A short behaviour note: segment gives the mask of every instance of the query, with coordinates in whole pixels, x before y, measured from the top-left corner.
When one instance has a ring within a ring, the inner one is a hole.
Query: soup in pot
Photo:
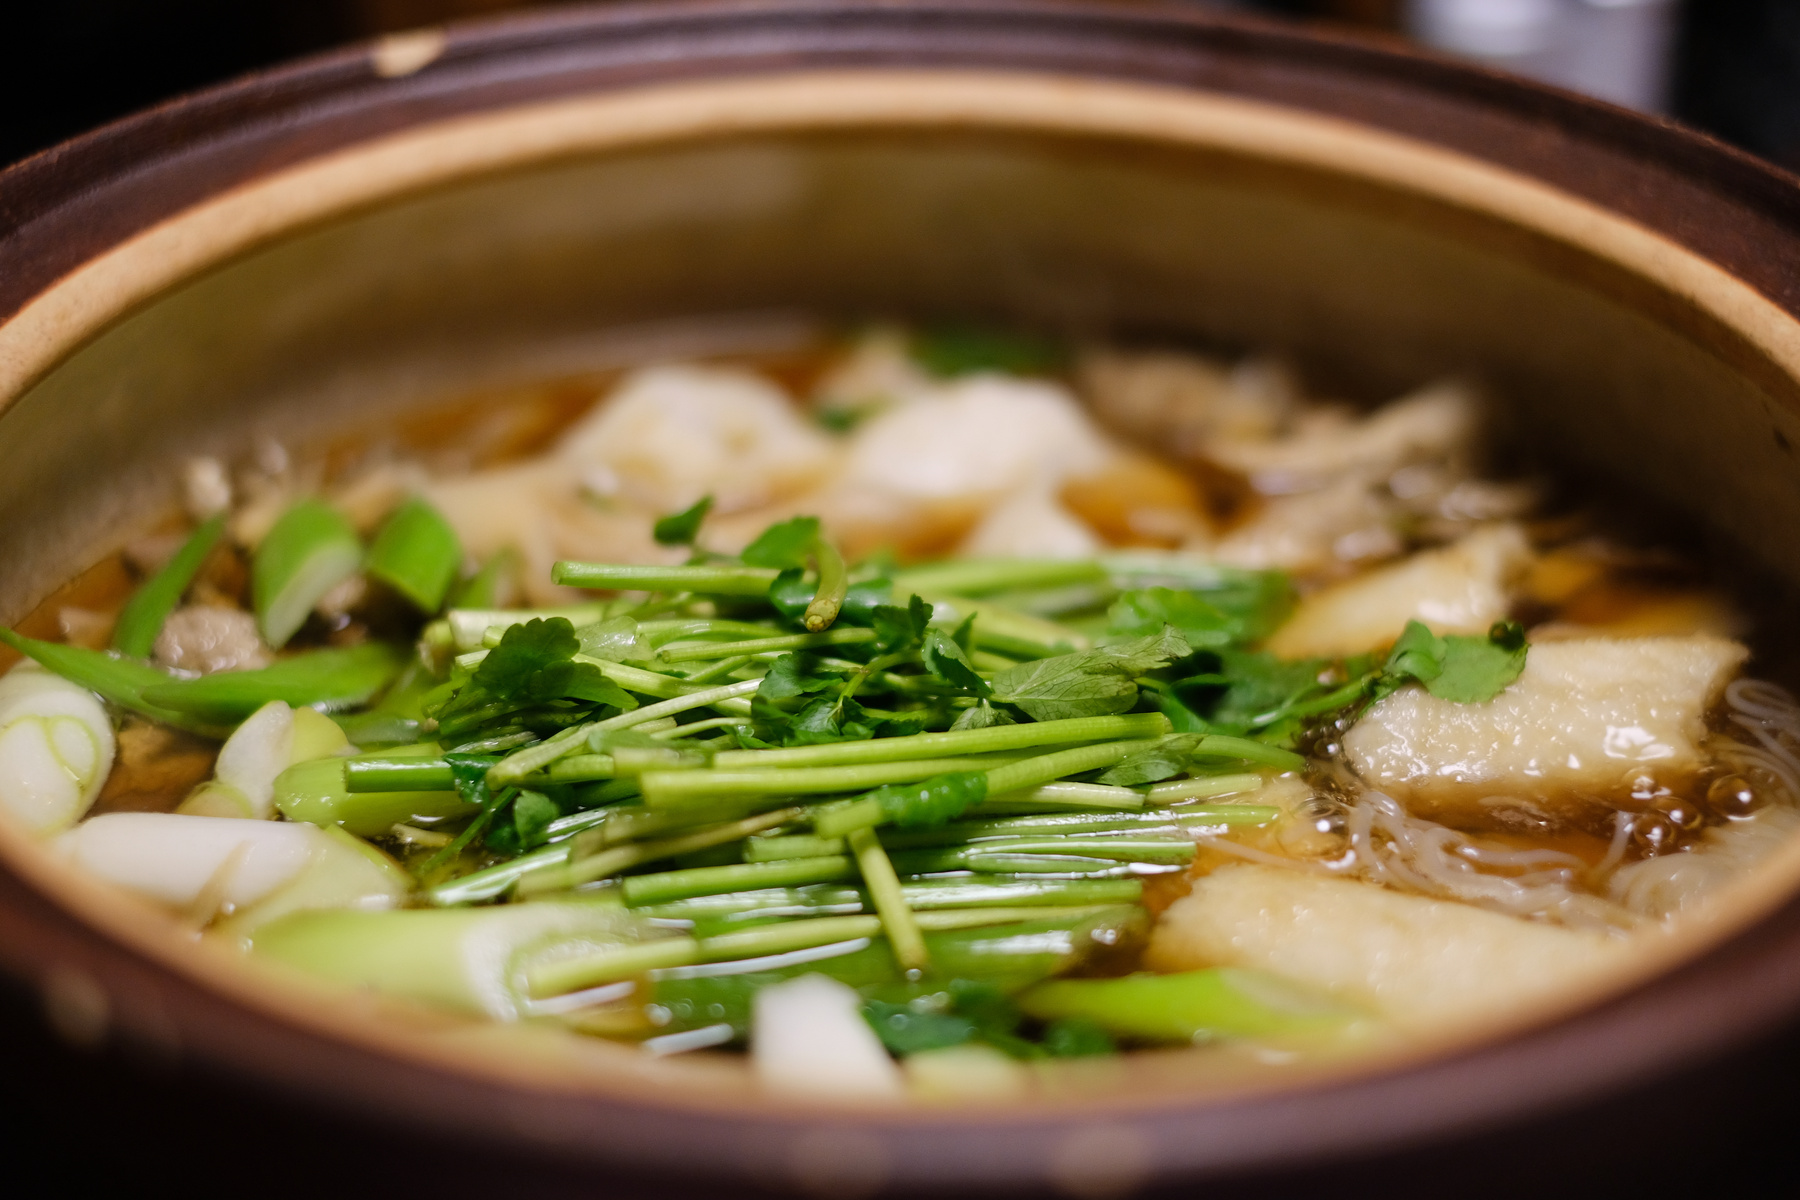
[[[1478,388],[1439,381],[1371,410],[1311,394],[1280,361],[1060,345],[986,333],[883,330],[761,359],[675,363],[486,396],[305,453],[268,443],[240,461],[181,465],[182,510],[64,588],[3,639],[18,655],[0,681],[0,807],[69,862],[254,960],[481,1021],[537,1023],[671,1053],[744,1052],[766,1088],[803,1097],[971,1097],[1017,1093],[1042,1061],[1197,1043],[1274,1063],[1360,1055],[1500,1023],[1613,978],[1709,912],[1800,827],[1800,707],[1764,671],[1748,613],[1663,531],[1612,521],[1577,487],[1505,467]]]

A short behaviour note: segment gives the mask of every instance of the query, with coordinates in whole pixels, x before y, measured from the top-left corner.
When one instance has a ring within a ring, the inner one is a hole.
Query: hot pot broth
[[[184,466],[185,511],[54,595],[8,639],[33,660],[0,679],[0,799],[71,861],[258,958],[478,1018],[558,1024],[665,1053],[745,1046],[769,1088],[809,1094],[973,1093],[1024,1061],[1193,1042],[1330,1057],[1492,1019],[1582,985],[1691,917],[1783,843],[1798,822],[1800,713],[1784,690],[1746,676],[1745,616],[1688,563],[1617,535],[1538,481],[1491,477],[1479,396],[1459,384],[1435,384],[1367,413],[1305,394],[1279,363],[1124,350],[1071,351],[1018,339],[883,331],[791,356],[658,367],[484,397],[300,456],[266,445],[239,463]]]

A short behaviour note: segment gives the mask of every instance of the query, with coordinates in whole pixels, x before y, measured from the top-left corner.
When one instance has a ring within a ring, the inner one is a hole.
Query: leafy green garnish
[[[1139,691],[1134,679],[1191,655],[1191,648],[1180,633],[1166,624],[1158,633],[1090,650],[1026,662],[1002,671],[992,680],[995,698],[1018,706],[1038,721],[1121,713],[1134,706]]]
[[[769,526],[740,555],[746,565],[782,570],[804,567],[807,558],[819,536],[820,524],[816,516],[799,516]]]
[[[983,371],[1030,375],[1053,373],[1065,362],[1065,353],[1057,343],[1027,335],[959,326],[951,326],[923,332],[915,337],[911,349],[912,357],[930,373],[947,378]]]
[[[1396,642],[1371,690],[1377,700],[1413,680],[1421,683],[1432,695],[1458,703],[1481,703],[1492,699],[1518,678],[1525,665],[1528,649],[1521,625],[1508,621],[1495,623],[1485,637],[1458,635],[1437,636],[1417,620],[1409,622],[1400,639]]]
[[[1222,648],[1260,640],[1284,619],[1291,606],[1291,592],[1284,577],[1276,573],[1256,573],[1257,585],[1208,593],[1165,587],[1150,587],[1124,592],[1107,611],[1108,627],[1113,634],[1146,635],[1168,625],[1178,630],[1194,649]]]
[[[636,708],[636,702],[592,664],[571,661],[582,648],[571,622],[564,617],[537,618],[507,627],[500,641],[479,664],[471,682],[485,694],[499,700],[547,701],[568,696],[623,708]]]
[[[664,516],[656,520],[653,527],[653,537],[657,543],[665,546],[692,545],[703,521],[713,505],[714,497],[708,494],[687,509],[680,512]]]
[[[871,624],[877,635],[875,646],[884,656],[900,653],[916,645],[923,639],[934,611],[931,605],[915,594],[904,608],[893,605],[879,605],[871,612]]]
[[[994,726],[1016,724],[1015,719],[1003,709],[998,709],[984,699],[977,705],[962,712],[951,725],[952,731],[957,731],[986,728]]]
[[[954,637],[936,628],[927,628],[923,634],[922,657],[926,669],[941,681],[960,691],[983,697],[992,695],[992,688],[975,670],[963,648]]]

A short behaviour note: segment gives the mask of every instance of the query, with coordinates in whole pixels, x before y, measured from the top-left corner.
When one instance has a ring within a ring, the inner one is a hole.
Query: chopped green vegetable
[[[1262,1037],[1315,1033],[1341,1028],[1357,1016],[1352,1010],[1269,975],[1227,967],[1165,975],[1138,974],[1118,979],[1051,980],[1035,987],[1017,997],[1021,1009],[1040,1020],[1084,1019],[1117,1036],[1150,1041],[1181,1042],[1222,1037]]]
[[[366,564],[368,574],[392,587],[425,614],[437,613],[462,567],[462,548],[454,530],[436,509],[421,498],[415,497],[405,502],[387,519],[370,548]]]
[[[328,592],[355,574],[362,562],[363,548],[352,525],[341,513],[319,499],[308,499],[291,506],[267,533],[253,555],[251,575],[253,604],[264,640],[272,647],[283,647],[301,627],[311,610]]]
[[[187,712],[160,705],[148,699],[146,692],[175,681],[173,675],[140,662],[89,649],[25,637],[0,627],[0,640],[58,675],[92,691],[121,707],[175,727],[223,739],[230,732],[228,724],[207,721]]]
[[[387,643],[369,642],[357,646],[304,652],[259,669],[216,673],[194,679],[167,679],[142,690],[146,702],[211,724],[237,723],[273,699],[298,707],[347,708],[368,700],[393,680],[408,659],[405,649]]]
[[[112,646],[121,653],[136,658],[150,658],[155,641],[168,617],[176,608],[223,534],[225,527],[225,514],[219,514],[196,528],[166,564],[140,586],[123,607],[113,631]]]

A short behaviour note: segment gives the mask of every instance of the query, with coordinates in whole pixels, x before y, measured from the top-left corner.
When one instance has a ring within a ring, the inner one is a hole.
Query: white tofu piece
[[[1381,700],[1347,733],[1344,743],[1350,764],[1369,785],[1393,795],[1419,815],[1477,806],[1482,798],[1503,794],[1571,804],[1580,796],[1625,795],[1638,775],[1675,780],[1700,768],[1705,714],[1749,654],[1741,643],[1709,636],[1625,639],[1592,638],[1532,645],[1521,677],[1491,702],[1467,705],[1437,698],[1414,684]]]
[[[969,556],[1079,558],[1094,554],[1103,549],[1100,540],[1046,488],[1030,487],[1003,501],[991,509],[960,547],[959,553]]]
[[[1371,1008],[1404,1026],[1443,1025],[1516,1011],[1523,1002],[1543,998],[1610,965],[1628,946],[1623,939],[1530,922],[1456,902],[1397,893],[1376,885],[1274,867],[1247,864],[1227,866],[1197,880],[1191,893],[1167,909],[1155,928],[1145,962],[1155,970],[1168,972],[1214,966],[1241,966],[1267,971]]]
[[[1048,382],[982,374],[960,379],[871,418],[855,432],[840,486],[866,490],[916,503],[963,499],[990,502],[1033,484],[1049,487],[1067,478],[1096,473],[1116,451],[1066,388]]]
[[[1305,597],[1289,620],[1268,640],[1267,650],[1283,658],[1334,657],[1378,650],[1396,641],[1410,620],[1420,620],[1436,633],[1480,634],[1509,613],[1512,587],[1529,566],[1532,551],[1517,525],[1503,524],[1481,528],[1448,547],[1420,553]]]
[[[837,458],[834,440],[808,422],[777,386],[761,376],[741,369],[668,364],[639,370],[626,377],[605,401],[563,436],[555,455],[589,473],[610,471],[625,498],[657,514],[679,510],[712,493],[722,513],[770,503],[814,485],[829,469]]]

